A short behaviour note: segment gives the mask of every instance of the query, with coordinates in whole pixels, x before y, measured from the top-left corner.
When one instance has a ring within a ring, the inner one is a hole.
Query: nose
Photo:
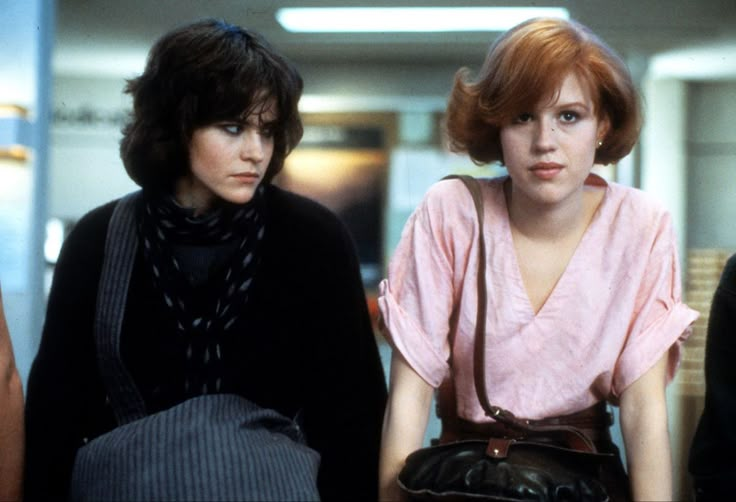
[[[533,144],[534,148],[540,151],[548,151],[553,150],[556,146],[556,139],[555,124],[552,119],[546,117],[542,117],[536,122],[536,126],[534,132],[534,139]]]
[[[263,139],[259,131],[254,128],[249,128],[242,137],[242,140],[240,153],[243,160],[248,160],[256,163],[261,162],[264,158],[264,150]]]

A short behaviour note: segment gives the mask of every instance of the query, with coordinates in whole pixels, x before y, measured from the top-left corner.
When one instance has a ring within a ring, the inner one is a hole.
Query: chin
[[[230,192],[225,193],[221,192],[215,194],[217,199],[222,203],[228,204],[241,205],[248,203],[253,197],[254,191],[248,191],[247,193],[241,192],[236,193]]]
[[[568,199],[573,193],[554,189],[549,189],[552,187],[547,187],[546,189],[532,193],[530,198],[539,204],[546,205],[554,205]]]
[[[247,204],[249,202],[253,199],[253,195],[252,193],[250,194],[241,196],[224,198],[224,200],[232,204],[241,205]]]

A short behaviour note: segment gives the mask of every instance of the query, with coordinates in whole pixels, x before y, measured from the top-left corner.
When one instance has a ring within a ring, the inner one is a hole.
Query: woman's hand
[[[5,501],[21,500],[23,455],[24,449],[23,405],[22,384],[14,360],[12,345],[3,308],[2,295],[0,290],[0,500]]]
[[[672,500],[672,465],[665,389],[668,354],[666,354],[649,370],[622,392],[620,403],[620,419],[625,446],[633,499],[637,501],[663,501]]]
[[[379,500],[384,501],[397,501],[403,499],[397,483],[397,476],[409,454],[422,446],[434,389],[428,384],[412,369],[398,352],[394,351],[392,357],[390,382],[388,402],[384,418],[379,470]]]

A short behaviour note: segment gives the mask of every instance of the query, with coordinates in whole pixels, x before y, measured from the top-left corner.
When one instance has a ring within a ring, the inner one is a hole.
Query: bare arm
[[[391,372],[388,403],[384,418],[379,470],[379,500],[384,501],[393,501],[402,500],[396,478],[403,465],[407,455],[422,446],[434,389],[415,373],[399,353],[394,351],[391,362]]]
[[[2,303],[2,295],[0,291],[0,500],[21,500],[21,495],[24,442],[23,413],[23,401],[22,384],[14,360],[11,342]]]
[[[668,354],[665,354],[656,364],[622,393],[620,402],[621,422],[633,498],[637,501],[661,501],[672,500],[672,465],[665,391],[667,362]]]

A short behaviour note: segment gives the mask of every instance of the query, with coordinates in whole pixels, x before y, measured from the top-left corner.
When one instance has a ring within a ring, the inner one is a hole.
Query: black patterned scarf
[[[151,271],[154,284],[161,294],[166,307],[171,310],[176,322],[176,330],[185,348],[185,364],[188,376],[183,384],[185,395],[196,395],[222,391],[222,372],[216,368],[221,367],[223,336],[232,329],[246,305],[260,259],[261,245],[265,230],[264,187],[260,186],[256,191],[252,200],[243,205],[224,204],[201,216],[194,216],[192,211],[178,205],[173,196],[146,196],[141,215],[139,231],[146,261]],[[230,255],[204,282],[206,293],[190,281],[177,255],[177,246],[219,247],[227,249]]]

